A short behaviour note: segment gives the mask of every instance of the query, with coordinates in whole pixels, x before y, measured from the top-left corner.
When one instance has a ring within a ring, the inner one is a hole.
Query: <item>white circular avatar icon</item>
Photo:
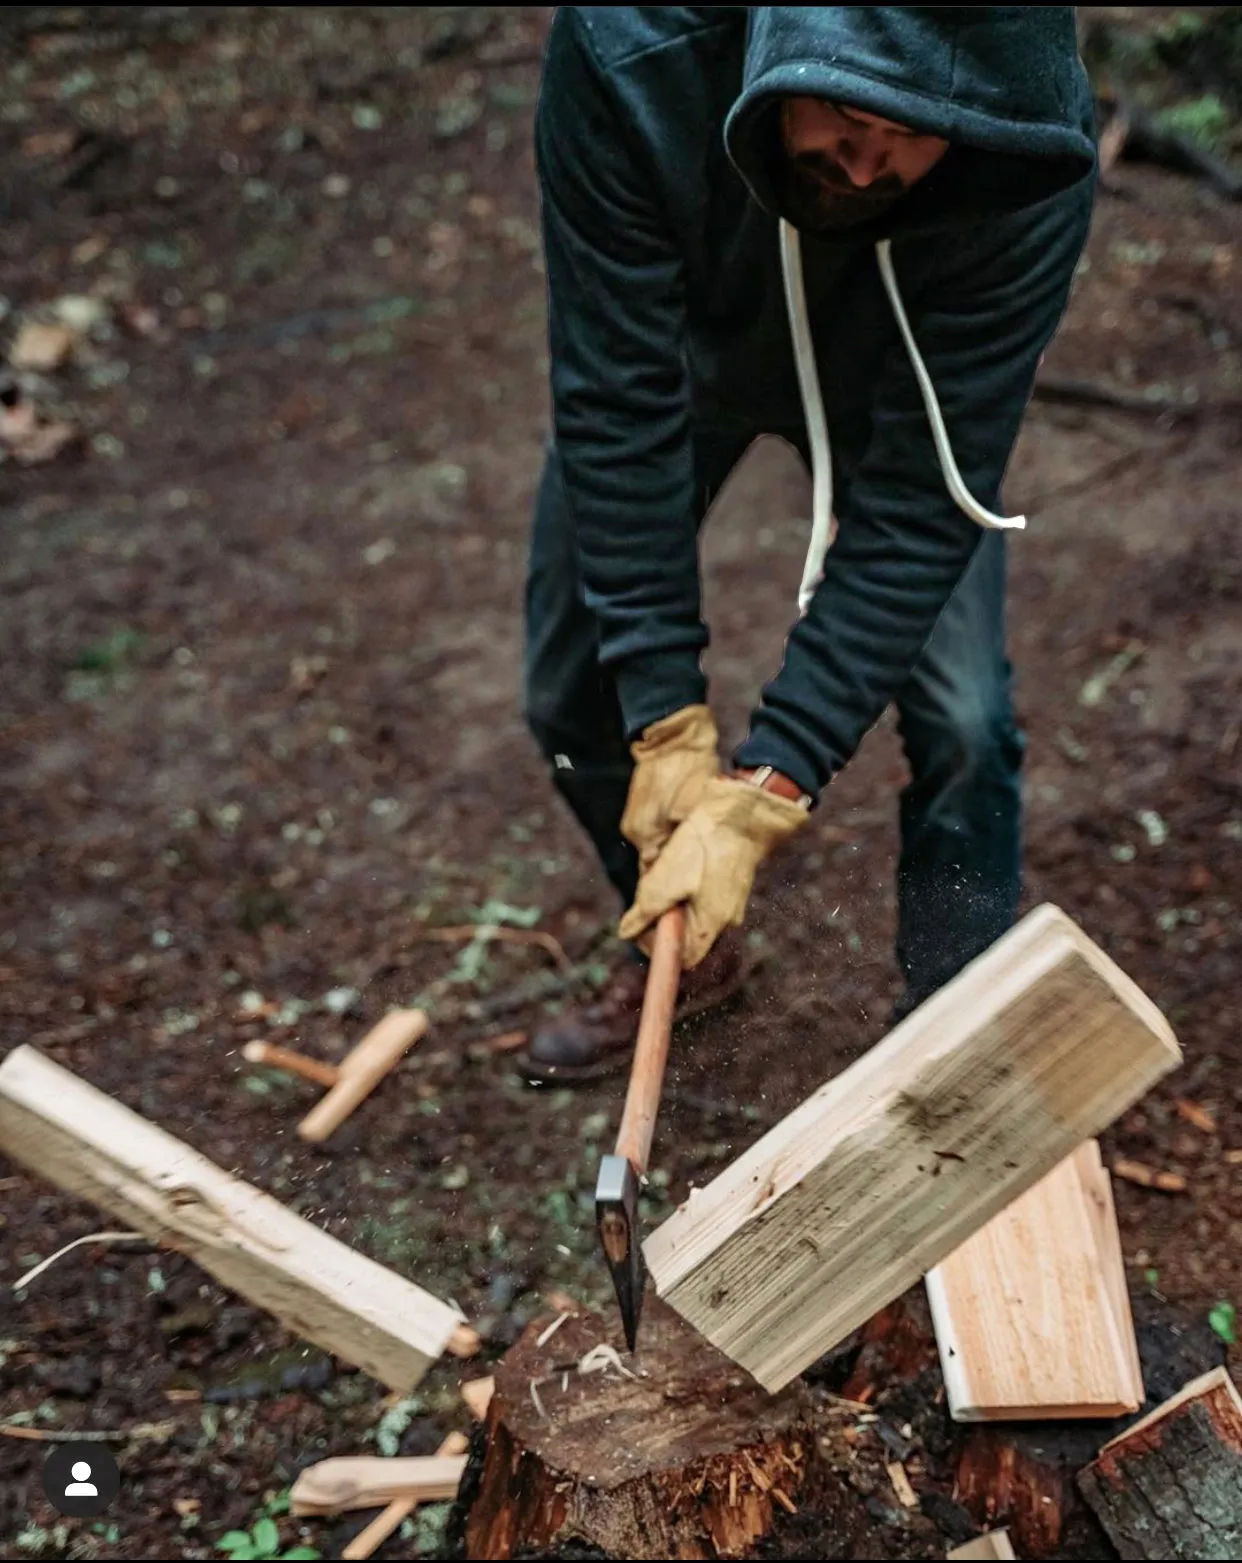
[[[71,1468],[71,1474],[74,1479],[65,1489],[65,1497],[99,1497],[99,1490],[89,1479],[92,1473],[90,1464],[85,1461],[76,1461]]]

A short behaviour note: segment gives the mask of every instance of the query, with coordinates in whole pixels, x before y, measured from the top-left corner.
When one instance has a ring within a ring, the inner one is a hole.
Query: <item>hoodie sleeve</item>
[[[772,765],[815,795],[848,761],[905,682],[980,541],[981,529],[958,509],[947,491],[914,371],[898,338],[883,372],[872,413],[872,435],[839,510],[840,529],[807,612],[788,636],[783,666],[765,690],[735,763],[745,766]],[[916,340],[934,384],[959,468],[968,488],[985,507],[994,510],[1041,356],[1061,320],[1090,219],[1090,190],[1079,189],[1020,216],[997,221],[973,244],[956,237],[905,302]],[[902,282],[902,252],[893,246],[898,285]]]
[[[574,519],[585,600],[599,621],[601,660],[615,675],[628,737],[674,711],[707,698],[700,658],[709,636],[702,620],[689,392],[683,353],[685,322],[684,279],[678,246],[654,195],[656,182],[614,86],[594,61],[580,21],[562,8],[551,30],[535,124],[548,294],[553,427],[570,509]]]

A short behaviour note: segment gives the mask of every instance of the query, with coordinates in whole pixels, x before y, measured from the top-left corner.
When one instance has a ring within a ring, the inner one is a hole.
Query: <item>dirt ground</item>
[[[482,920],[551,933],[587,985],[601,972],[612,903],[525,734],[519,685],[524,539],[547,420],[543,302],[529,128],[545,9],[97,7],[89,30],[78,12],[8,8],[0,134],[0,292],[18,314],[72,293],[104,300],[102,319],[37,393],[82,439],[47,465],[0,468],[0,866],[0,1049],[29,1043],[322,1226],[465,1309],[497,1356],[556,1288],[606,1302],[591,1213],[595,1166],[619,1107],[621,1084],[533,1092],[480,1040],[537,1018],[530,996],[556,967],[538,944],[435,941],[432,930]],[[1058,902],[1154,997],[1178,1030],[1186,1065],[1105,1136],[1105,1151],[1184,1178],[1178,1194],[1116,1183],[1128,1274],[1135,1297],[1157,1293],[1200,1317],[1242,1297],[1242,1157],[1242,933],[1242,611],[1237,454],[1242,412],[1242,214],[1196,181],[1123,161],[1110,174],[1070,313],[1043,374],[1120,389],[1138,411],[1035,399],[1008,482],[1007,503],[1033,519],[1013,548],[1012,639],[1029,750],[1028,902]],[[40,1179],[0,1165],[0,1423],[36,1431],[149,1429],[117,1447],[125,1484],[105,1522],[60,1522],[38,1485],[46,1443],[0,1435],[0,1553],[10,1557],[212,1557],[220,1534],[274,1513],[283,1542],[333,1554],[362,1521],[290,1521],[281,1499],[299,1468],[330,1453],[428,1452],[463,1415],[460,1363],[443,1362],[406,1402],[312,1351],[172,1254],[80,1248],[16,1295],[15,1278],[69,1240],[114,1223]],[[891,949],[900,749],[886,721],[755,895],[749,925],[769,955],[754,988],[732,1011],[676,1038],[648,1215],[654,1220],[882,1035],[896,985]],[[791,621],[809,514],[808,481],[783,446],[754,450],[721,501],[705,542],[713,692],[724,733],[735,739]],[[392,1005],[424,1000],[433,1033],[328,1146],[310,1150],[293,1133],[316,1090],[241,1058],[254,1036],[334,1059]],[[382,1555],[435,1551],[446,1510],[426,1510]],[[897,1515],[882,1555],[907,1557]]]

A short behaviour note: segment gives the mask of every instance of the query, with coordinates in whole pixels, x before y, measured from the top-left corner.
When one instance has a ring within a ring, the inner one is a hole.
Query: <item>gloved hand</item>
[[[677,826],[685,820],[698,800],[706,783],[719,774],[717,725],[707,704],[690,705],[647,727],[631,747],[635,765],[621,822],[622,833],[638,850],[642,872],[651,867]]]
[[[618,925],[622,937],[636,941],[649,952],[656,921],[667,910],[680,903],[686,903],[686,930],[683,948],[683,965],[687,970],[700,963],[724,929],[741,924],[757,867],[779,843],[793,835],[806,821],[808,812],[796,803],[743,782],[718,777],[706,783],[694,808],[673,834],[651,868],[641,876],[635,900]]]

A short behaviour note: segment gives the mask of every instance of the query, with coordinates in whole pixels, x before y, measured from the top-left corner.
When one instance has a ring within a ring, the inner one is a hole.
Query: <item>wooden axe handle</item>
[[[664,913],[657,924],[623,1117],[615,1149],[617,1155],[626,1157],[639,1175],[646,1171],[658,1112],[681,973],[685,910],[680,905]]]

